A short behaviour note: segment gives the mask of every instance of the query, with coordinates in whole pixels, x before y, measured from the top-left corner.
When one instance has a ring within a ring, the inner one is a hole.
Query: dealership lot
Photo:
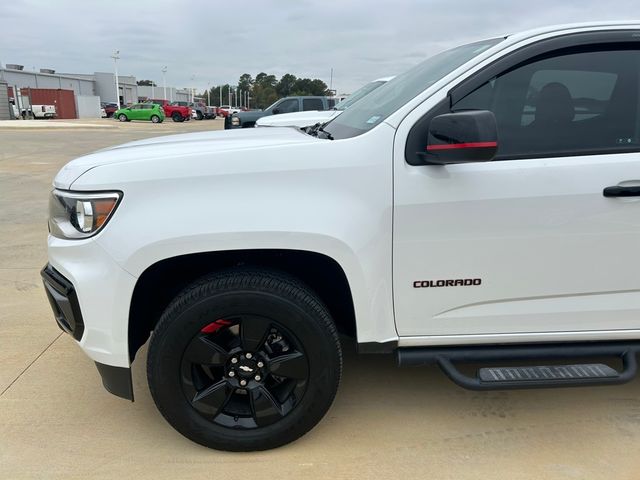
[[[73,157],[112,145],[158,135],[223,128],[223,120],[177,123],[120,123],[107,119],[75,122],[75,127],[56,129],[0,129],[0,329],[0,478],[142,478],[237,477],[324,478],[490,478],[495,479],[548,478],[631,479],[640,477],[640,380],[619,387],[497,392],[468,392],[452,384],[436,368],[397,369],[391,356],[355,356],[353,344],[346,343],[345,375],[335,403],[321,424],[297,442],[272,452],[235,454],[212,451],[189,442],[168,426],[154,407],[145,381],[144,348],[133,368],[136,402],[132,404],[104,392],[96,369],[68,336],[59,333],[42,288],[38,271],[46,262],[46,216],[48,191],[55,172]]]

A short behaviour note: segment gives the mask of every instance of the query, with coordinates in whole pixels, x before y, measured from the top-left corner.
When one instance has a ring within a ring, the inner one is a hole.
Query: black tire
[[[121,114],[118,116],[118,120],[121,122],[127,122],[128,120],[127,116],[125,114]]]
[[[181,122],[184,120],[179,112],[174,112],[172,115],[172,120],[175,122]]]
[[[152,123],[160,123],[161,121],[159,116],[157,115],[152,115],[151,118]]]
[[[323,417],[333,402],[340,380],[342,368],[342,354],[336,328],[326,308],[313,292],[293,278],[263,270],[236,270],[215,274],[192,285],[176,297],[161,316],[151,338],[148,356],[147,375],[151,394],[160,412],[173,427],[187,438],[210,448],[232,451],[251,451],[271,449],[292,442],[313,428]]]
[[[197,111],[196,114],[197,120],[203,120],[204,118],[203,114],[201,113],[203,112]]]

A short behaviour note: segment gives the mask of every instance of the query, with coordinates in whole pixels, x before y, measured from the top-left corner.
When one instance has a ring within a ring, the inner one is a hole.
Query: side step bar
[[[637,370],[636,356],[640,351],[640,342],[589,342],[585,343],[570,343],[444,347],[400,348],[396,351],[398,366],[417,366],[437,364],[449,378],[461,387],[474,390],[484,390],[581,386],[612,385],[626,383],[635,377]],[[619,372],[607,365],[599,363],[552,365],[504,367],[487,367],[479,368],[474,377],[464,374],[455,365],[472,363],[476,364],[542,360],[574,360],[580,358],[622,359],[623,370]]]

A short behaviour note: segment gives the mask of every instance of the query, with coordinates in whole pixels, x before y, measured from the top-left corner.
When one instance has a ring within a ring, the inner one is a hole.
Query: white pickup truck
[[[442,52],[383,85],[324,126],[311,129],[263,128],[195,133],[142,140],[90,154],[70,162],[56,175],[50,199],[48,263],[41,273],[56,321],[97,365],[106,389],[133,401],[131,362],[149,337],[147,376],[153,399],[166,420],[185,436],[203,445],[224,450],[263,450],[291,442],[312,428],[330,408],[341,378],[342,355],[338,332],[355,337],[360,352],[393,352],[400,366],[438,364],[455,383],[472,390],[620,384],[635,377],[640,346],[640,108],[640,23],[624,22],[557,26],[484,40]]]
[[[301,128],[312,126],[318,123],[324,123],[334,118],[370,93],[395,77],[391,76],[378,79],[366,84],[351,95],[338,103],[336,106],[329,110],[316,110],[304,111],[267,116],[260,118],[256,121],[255,127],[270,126],[293,126]]]
[[[32,105],[27,108],[22,110],[22,117],[25,118],[32,117],[36,119],[40,118],[43,119],[50,119],[56,117],[56,110],[55,105]]]

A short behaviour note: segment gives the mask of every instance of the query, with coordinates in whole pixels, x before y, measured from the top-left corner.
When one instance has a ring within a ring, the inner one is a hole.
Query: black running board
[[[636,356],[640,351],[640,342],[591,342],[587,343],[570,343],[441,347],[398,348],[397,353],[398,366],[416,366],[437,364],[452,381],[465,388],[475,390],[485,390],[610,385],[626,383],[635,377],[637,370]],[[502,367],[480,367],[473,378],[457,369],[456,364],[472,363],[476,364],[541,360],[574,360],[578,358],[622,359],[623,370],[620,372],[603,363],[569,363],[565,365],[553,365]]]

